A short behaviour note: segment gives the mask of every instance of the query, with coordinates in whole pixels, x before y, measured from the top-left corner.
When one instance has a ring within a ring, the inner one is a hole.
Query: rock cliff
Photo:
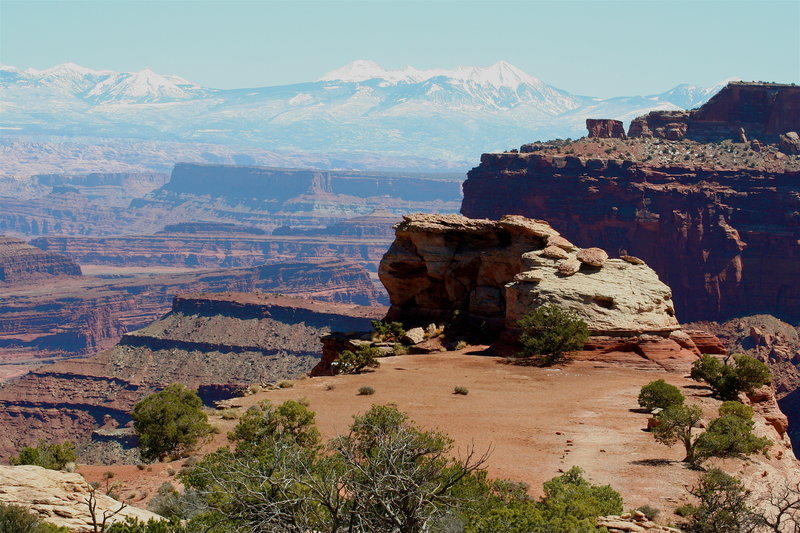
[[[591,139],[528,153],[483,154],[480,165],[469,172],[461,211],[466,216],[497,218],[510,213],[544,219],[578,246],[599,246],[620,255],[632,254],[645,260],[674,291],[675,308],[682,320],[723,319],[761,311],[800,321],[800,290],[795,279],[800,253],[800,161],[790,157],[776,158],[775,150],[757,153],[727,145],[716,147],[735,162],[738,150],[749,153],[725,169],[722,155],[700,160],[695,156],[705,148],[701,145],[662,141],[655,145],[645,140]],[[680,156],[664,162],[654,159],[663,150]]]
[[[79,265],[69,258],[55,253],[43,251],[21,240],[0,235],[0,284],[18,284],[44,278],[50,278],[60,276],[81,276],[81,271]]]
[[[90,513],[88,503],[90,495],[93,491],[89,484],[80,474],[63,472],[45,469],[37,466],[10,466],[0,465],[0,502],[26,507],[42,519],[57,526],[64,527],[75,533],[89,533],[97,531]],[[122,503],[102,493],[98,490],[95,494],[97,515],[102,518],[104,512],[115,515],[108,520],[107,525],[124,521],[129,517],[145,522],[149,520],[161,520],[160,516],[148,511]]]
[[[299,376],[309,371],[319,359],[320,335],[332,330],[352,330],[369,329],[371,320],[382,317],[386,308],[312,301],[252,293],[202,294],[177,296],[168,315],[140,330],[125,334],[118,345],[93,357],[63,361],[40,368],[0,388],[0,422],[5,430],[0,437],[0,457],[6,457],[23,445],[36,442],[40,438],[70,440],[83,444],[87,443],[94,428],[115,426],[129,422],[129,410],[143,397],[177,381],[199,390],[206,401],[237,393],[250,384],[260,384]]]
[[[713,142],[729,139],[745,142],[754,140],[776,144],[784,133],[800,131],[800,86],[779,84],[734,82],[729,84],[698,109],[690,111],[653,111],[632,121],[628,133],[629,137],[654,137],[672,140],[685,138],[706,142]]]

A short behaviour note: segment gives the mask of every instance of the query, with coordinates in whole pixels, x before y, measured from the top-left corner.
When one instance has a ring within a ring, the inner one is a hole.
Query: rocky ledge
[[[80,266],[69,258],[55,253],[43,251],[18,239],[0,235],[0,285],[22,283],[33,280],[63,276],[81,276]]]
[[[88,533],[98,531],[91,516],[88,502],[93,490],[87,482],[80,474],[63,472],[45,469],[37,466],[10,466],[0,465],[0,502],[22,506],[28,508],[42,519],[55,525],[68,528],[73,533]],[[98,491],[94,495],[97,515],[101,517],[105,514],[113,515],[108,521],[108,525],[118,522],[124,522],[128,516],[143,521],[163,519],[162,517],[151,512],[124,504]]]

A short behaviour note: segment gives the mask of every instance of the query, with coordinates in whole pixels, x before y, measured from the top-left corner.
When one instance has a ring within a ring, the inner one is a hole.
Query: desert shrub
[[[273,441],[276,435],[280,435],[305,448],[313,448],[319,445],[320,436],[315,424],[315,413],[309,409],[309,402],[305,399],[286,401],[276,407],[266,400],[257,405],[252,407],[240,418],[240,422],[228,435],[228,439],[235,444],[237,451],[256,450],[263,448]]]
[[[454,394],[461,395],[468,395],[469,392],[467,388],[462,386],[456,386],[454,389]]]
[[[191,490],[183,493],[178,492],[170,482],[164,482],[158,489],[157,493],[150,501],[147,509],[170,520],[186,520],[197,514],[201,508],[201,503],[200,496],[195,492]]]
[[[294,386],[294,382],[290,380],[283,380],[278,383],[278,388],[284,389],[288,388],[292,388]]]
[[[374,320],[376,321],[372,321],[372,325],[374,332],[374,337],[376,340],[388,342],[399,342],[406,333],[402,323],[398,322],[389,322]]]
[[[114,523],[105,529],[106,533],[190,533],[194,530],[187,525],[182,525],[178,519],[170,519],[169,521],[161,520],[157,521],[151,520],[145,523],[138,520],[132,517],[127,517],[126,521]]]
[[[23,506],[8,504],[0,502],[0,532],[5,533],[69,533],[69,529],[63,527],[59,527],[42,520],[35,514]]]
[[[358,395],[366,395],[364,396],[372,395],[375,393],[375,389],[373,387],[367,386],[363,386],[358,389]]]
[[[400,343],[394,343],[394,344],[392,348],[393,352],[393,355],[404,355],[408,354],[408,347]]]
[[[582,348],[588,337],[588,331],[587,324],[572,312],[564,310],[555,305],[544,305],[530,312],[517,322],[522,331],[520,342],[522,349],[519,355],[525,357],[539,356],[542,363],[547,364],[553,364],[562,360],[566,352],[577,350]]]
[[[328,391],[335,390],[335,384],[331,383],[329,383],[325,385],[325,389]]]
[[[463,340],[459,340],[456,344],[455,346],[455,350],[461,350],[467,347],[468,345],[468,343],[467,342]]]
[[[332,363],[339,373],[348,374],[354,374],[359,373],[368,368],[377,368],[381,365],[378,359],[383,353],[377,348],[366,344],[361,344],[355,351],[345,350],[338,356],[337,360]]]
[[[658,408],[664,409],[673,405],[682,405],[684,402],[684,397],[680,391],[676,386],[666,383],[663,379],[659,379],[648,384],[642,387],[638,398],[638,402],[641,407],[648,410],[652,410]]]
[[[731,416],[735,416],[745,420],[752,420],[754,413],[753,408],[738,401],[724,401],[719,408],[719,417]]]
[[[161,391],[147,397],[136,404],[131,414],[134,422],[134,427],[140,441],[140,453],[145,460],[153,460],[171,455],[178,456],[193,449],[200,439],[208,435],[212,429],[207,420],[207,416],[202,409],[202,402],[196,393],[179,384],[173,384]]]
[[[27,446],[21,449],[19,455],[10,457],[9,461],[11,465],[34,465],[53,470],[61,470],[65,468],[68,463],[74,463],[77,458],[74,444],[68,441],[58,444],[52,444],[41,439],[36,447]]]
[[[696,506],[688,503],[680,506],[676,508],[674,512],[678,516],[686,518],[692,516],[697,510]]]
[[[769,383],[771,379],[770,371],[766,364],[752,357],[742,354],[733,355],[733,365],[728,360],[724,362],[710,355],[706,354],[692,364],[691,378],[697,381],[705,381],[711,388],[715,395],[724,400],[737,400],[740,393],[751,393],[757,388]]]
[[[713,468],[703,475],[696,486],[689,489],[690,494],[697,498],[699,504],[693,507],[689,521],[683,526],[685,531],[693,533],[702,533],[739,532],[752,531],[757,523],[757,517],[748,501],[750,493],[737,478],[733,477],[718,469]]]
[[[649,505],[644,505],[635,509],[635,511],[638,511],[644,514],[649,520],[653,521],[657,518],[660,513],[660,510],[656,508]]]

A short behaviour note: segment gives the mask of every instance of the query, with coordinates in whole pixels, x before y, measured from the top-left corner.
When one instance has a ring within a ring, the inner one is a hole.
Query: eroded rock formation
[[[776,143],[781,135],[800,130],[800,86],[779,84],[731,82],[700,108],[692,111],[653,111],[632,121],[628,133],[629,137],[654,137],[672,140],[687,138],[704,142],[713,142],[728,139],[744,142],[755,139],[761,142]]]
[[[79,474],[45,469],[37,466],[10,466],[0,465],[0,502],[26,507],[42,519],[57,526],[64,527],[75,533],[89,533],[97,531],[91,516],[88,503],[90,495],[93,491],[88,482]],[[145,522],[149,520],[162,520],[160,516],[149,511],[122,503],[98,490],[94,494],[97,515],[101,520],[105,512],[112,517],[107,521],[107,526],[117,522],[124,522],[128,517]]]
[[[81,276],[81,271],[79,265],[69,258],[55,253],[44,251],[18,239],[0,235],[0,284],[18,284],[46,278],[61,276]]]
[[[407,326],[449,322],[457,312],[476,326],[492,330],[515,332],[520,317],[538,306],[552,304],[568,309],[586,321],[592,336],[587,349],[607,351],[632,351],[663,366],[672,366],[693,360],[698,352],[690,336],[680,331],[671,300],[671,291],[648,266],[636,258],[610,259],[604,251],[596,248],[579,249],[544,222],[511,215],[496,221],[452,215],[409,215],[396,228],[396,239],[382,261],[379,275],[390,296],[389,320],[400,320]]]
[[[696,161],[666,164],[651,163],[643,159],[623,160],[603,154],[602,148],[590,139],[546,152],[483,154],[480,165],[468,173],[461,213],[471,217],[497,218],[510,213],[544,219],[578,246],[598,246],[620,256],[630,254],[644,259],[673,290],[676,310],[683,320],[720,319],[759,311],[800,320],[800,287],[795,280],[800,257],[800,172],[795,161],[758,153],[774,170],[747,167],[719,168],[719,159],[699,167]],[[573,149],[599,148],[600,156],[584,157],[564,152]],[[640,149],[636,140],[618,147],[619,151]],[[696,145],[679,148],[697,151]]]
[[[24,445],[34,443],[41,438],[87,443],[94,428],[122,425],[129,421],[129,412],[137,400],[172,383],[179,382],[199,390],[206,401],[216,400],[223,394],[238,394],[249,384],[260,384],[299,376],[309,371],[319,359],[320,335],[332,330],[346,331],[370,329],[370,321],[385,315],[385,308],[311,301],[253,293],[186,294],[175,298],[171,313],[142,329],[125,335],[118,345],[93,357],[63,361],[42,367],[0,388],[0,423],[4,429],[0,439],[0,457],[6,457]]]
[[[610,119],[586,119],[586,123],[589,138],[618,138],[625,139],[626,135],[622,121]]]

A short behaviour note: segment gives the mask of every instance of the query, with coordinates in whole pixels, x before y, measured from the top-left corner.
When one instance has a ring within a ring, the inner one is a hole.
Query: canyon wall
[[[318,337],[332,329],[345,331],[370,329],[370,321],[385,315],[385,308],[310,301],[263,294],[246,293],[198,294],[176,296],[170,314],[140,330],[126,334],[115,347],[88,358],[67,360],[44,366],[0,387],[0,423],[4,429],[0,439],[0,457],[4,458],[24,445],[34,443],[41,438],[57,441],[69,439],[81,444],[88,442],[92,430],[99,427],[112,428],[130,421],[129,412],[137,400],[172,383],[179,382],[198,389],[206,402],[239,393],[249,384],[261,384],[299,376],[309,371],[318,360],[321,347]]]
[[[480,165],[468,173],[461,213],[471,217],[498,218],[508,213],[542,218],[579,246],[597,245],[617,255],[635,255],[646,261],[673,290],[676,310],[682,320],[721,319],[758,312],[774,314],[793,321],[800,320],[800,287],[795,280],[800,257],[800,169],[766,170],[755,168],[720,168],[690,164],[653,165],[645,162],[564,154],[563,148],[554,153],[517,153],[483,154]]]
[[[50,278],[62,276],[81,276],[81,267],[71,259],[59,254],[44,251],[21,240],[0,235],[0,285],[17,284],[45,278]]]

